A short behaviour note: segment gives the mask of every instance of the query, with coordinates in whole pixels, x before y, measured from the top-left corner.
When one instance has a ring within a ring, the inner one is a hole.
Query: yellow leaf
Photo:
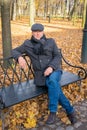
[[[24,127],[26,128],[30,128],[30,127],[29,123],[24,123]]]

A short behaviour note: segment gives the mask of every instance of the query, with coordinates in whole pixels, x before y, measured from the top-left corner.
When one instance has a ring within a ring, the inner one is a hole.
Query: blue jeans
[[[69,101],[63,93],[62,88],[61,90],[60,82],[61,76],[62,74],[60,70],[57,71],[54,71],[53,73],[46,77],[46,85],[48,88],[48,92],[49,104],[49,108],[50,112],[57,112],[58,108],[58,104],[59,104],[66,110],[67,114],[70,114],[74,111],[73,106],[72,107]]]

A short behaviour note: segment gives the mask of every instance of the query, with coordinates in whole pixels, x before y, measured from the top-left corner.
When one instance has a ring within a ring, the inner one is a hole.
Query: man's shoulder
[[[26,43],[31,43],[30,40],[31,39],[27,39],[23,42]]]
[[[55,42],[54,38],[47,38],[47,41],[54,44]]]
[[[47,38],[47,40],[55,41],[54,40],[53,38]]]
[[[23,44],[25,46],[31,47],[32,45],[32,43],[30,39],[26,39]]]

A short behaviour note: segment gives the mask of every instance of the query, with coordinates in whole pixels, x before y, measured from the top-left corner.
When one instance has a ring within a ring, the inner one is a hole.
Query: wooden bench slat
[[[2,95],[2,98],[4,105],[5,108],[9,107],[24,101],[30,99],[31,99],[47,92],[47,88],[45,87],[36,87],[33,81],[34,80],[28,80],[30,81],[23,82],[6,87],[0,89],[0,95]],[[63,71],[62,77],[61,80],[61,87],[65,86],[66,85],[70,85],[68,84],[76,82],[82,79],[77,75],[67,71]]]

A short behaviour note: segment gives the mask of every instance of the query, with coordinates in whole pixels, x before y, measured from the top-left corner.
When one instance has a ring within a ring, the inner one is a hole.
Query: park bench
[[[47,93],[47,88],[45,87],[39,87],[34,84],[34,75],[31,62],[30,61],[29,57],[28,57],[25,55],[22,56],[25,58],[27,66],[26,71],[20,68],[18,64],[13,58],[14,57],[9,57],[4,59],[0,59],[0,110],[4,109],[17,104],[24,101],[28,100],[43,94]],[[63,70],[63,72],[61,80],[61,87],[68,86],[69,84],[76,83],[81,83],[81,81],[85,79],[87,76],[86,70],[83,67],[71,65],[70,63],[66,61],[61,52],[60,51],[62,59],[69,67],[77,68],[75,69],[79,70],[75,72],[77,73],[70,72],[68,69],[68,71]],[[7,67],[8,66],[10,67]]]

